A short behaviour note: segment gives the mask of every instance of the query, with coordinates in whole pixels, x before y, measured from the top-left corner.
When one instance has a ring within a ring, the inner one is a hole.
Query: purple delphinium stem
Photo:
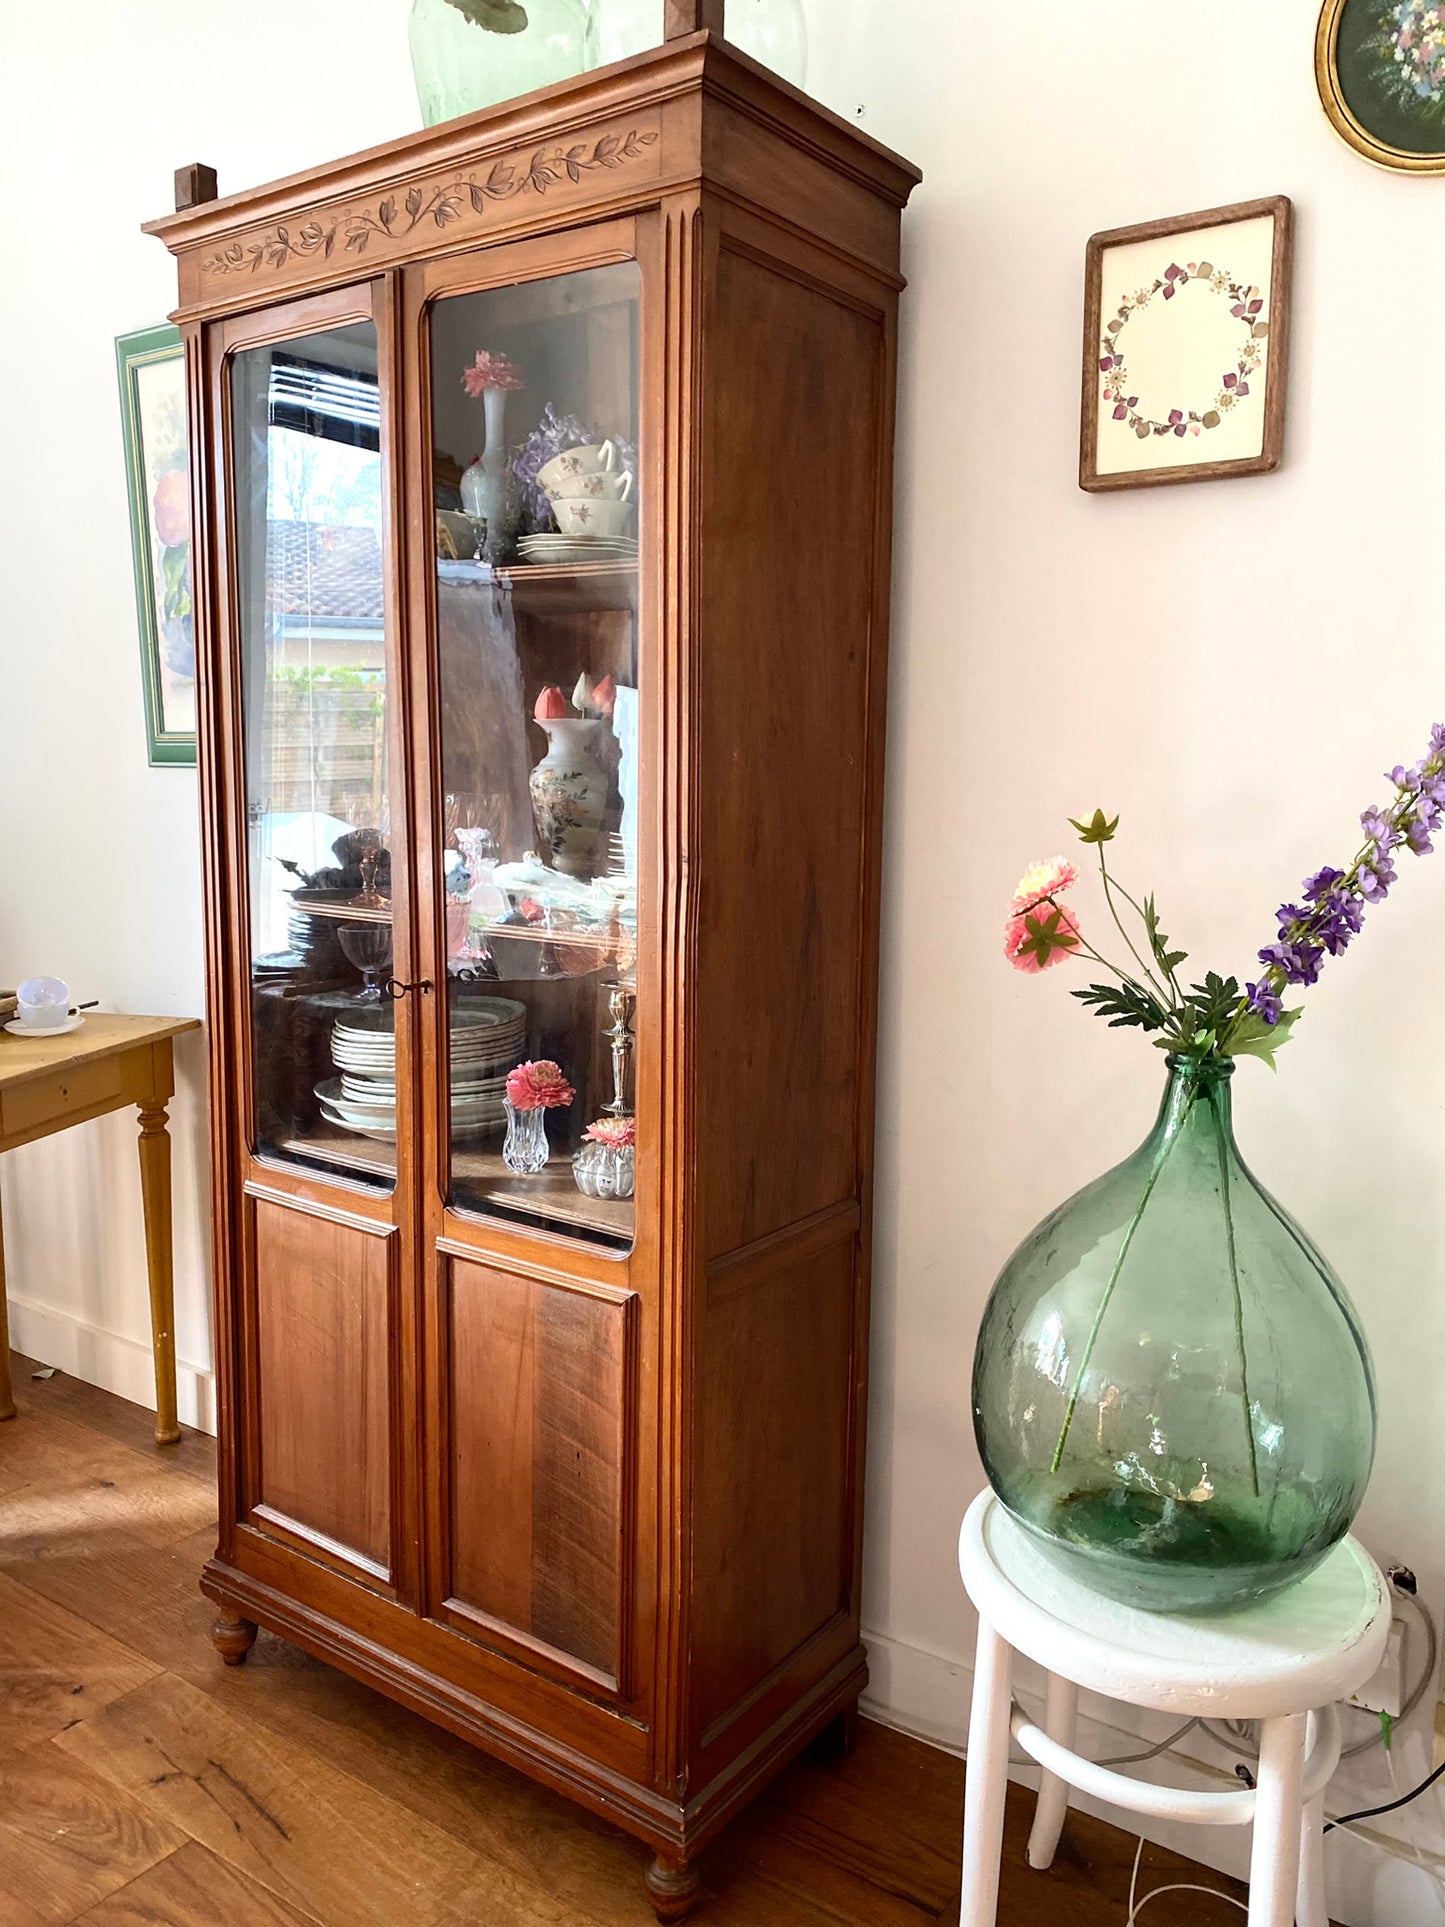
[[[1303,883],[1305,905],[1285,904],[1278,910],[1279,936],[1257,954],[1266,967],[1259,981],[1246,986],[1245,1009],[1273,1026],[1284,1012],[1281,994],[1286,985],[1309,986],[1316,981],[1326,955],[1339,955],[1362,926],[1365,905],[1383,901],[1396,877],[1394,854],[1403,847],[1420,856],[1432,851],[1432,833],[1445,825],[1445,724],[1435,724],[1426,755],[1411,769],[1399,764],[1385,775],[1397,793],[1387,808],[1368,808],[1360,819],[1367,838],[1347,871],[1324,868]]]

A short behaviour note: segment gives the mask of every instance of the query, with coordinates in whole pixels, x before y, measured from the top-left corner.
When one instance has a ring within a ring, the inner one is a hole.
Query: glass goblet
[[[358,1003],[376,1004],[382,1001],[379,975],[391,965],[393,950],[391,925],[368,922],[343,922],[337,932],[339,945],[345,957],[363,974],[363,989],[355,995]]]

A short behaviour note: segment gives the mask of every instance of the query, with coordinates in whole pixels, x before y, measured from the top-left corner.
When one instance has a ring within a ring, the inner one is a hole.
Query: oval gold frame
[[[1346,0],[1324,0],[1317,28],[1315,46],[1315,76],[1319,96],[1326,115],[1340,136],[1368,161],[1393,171],[1421,174],[1445,172],[1445,147],[1437,154],[1423,154],[1397,148],[1378,139],[1360,123],[1346,101],[1338,78],[1336,52],[1340,21]]]

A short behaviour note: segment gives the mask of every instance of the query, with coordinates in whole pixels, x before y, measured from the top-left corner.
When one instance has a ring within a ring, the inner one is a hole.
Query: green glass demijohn
[[[431,126],[591,70],[598,58],[595,22],[580,0],[413,0],[409,28],[410,50],[419,103],[425,124]]]
[[[1003,1268],[986,1309],[974,1362],[973,1401],[976,1438],[991,1484],[1011,1513],[1080,1579],[1125,1604],[1158,1611],[1195,1612],[1233,1607],[1278,1591],[1306,1575],[1348,1530],[1365,1492],[1373,1458],[1377,1412],[1367,1343],[1345,1290],[1313,1243],[1259,1184],[1238,1155],[1231,1119],[1231,1061],[1171,1056],[1169,1080],[1153,1131],[1133,1154],[1062,1205],[1033,1230]]]

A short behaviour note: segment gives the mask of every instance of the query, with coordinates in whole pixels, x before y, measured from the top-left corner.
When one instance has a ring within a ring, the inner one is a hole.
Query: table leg
[[[1292,1927],[1295,1914],[1303,1817],[1301,1791],[1307,1715],[1297,1713],[1263,1721],[1250,1872],[1248,1927]]]
[[[1069,1804],[1070,1788],[1067,1782],[1046,1771],[1041,1776],[1027,1852],[1030,1868],[1046,1871],[1052,1864]],[[1071,1751],[1075,1747],[1079,1690],[1075,1683],[1050,1673],[1047,1678],[1045,1728],[1047,1735]]]
[[[155,1435],[158,1444],[179,1441],[173,1320],[174,1306],[172,1236],[171,1151],[165,1102],[159,1099],[139,1107],[139,1151],[151,1310],[157,1417]]]
[[[997,1907],[1007,1787],[1011,1705],[1012,1650],[987,1621],[980,1616],[966,1766],[964,1843],[960,1927],[996,1927]]]
[[[16,1417],[10,1362],[10,1349],[3,1240],[3,1218],[0,1218],[0,1422]]]

